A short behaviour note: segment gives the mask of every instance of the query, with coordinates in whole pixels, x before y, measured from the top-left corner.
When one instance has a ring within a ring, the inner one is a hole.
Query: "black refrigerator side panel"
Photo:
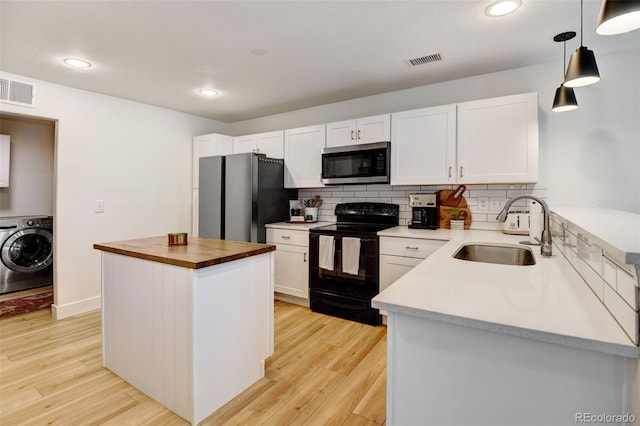
[[[266,243],[266,233],[265,224],[284,221],[289,217],[289,200],[293,200],[297,199],[297,189],[284,189],[284,163],[282,159],[260,158],[258,161],[258,182],[257,221],[258,225],[257,230],[257,242]]]
[[[199,225],[199,237],[208,238],[224,239],[224,178],[225,158],[222,156],[213,156],[199,158],[199,211],[198,215]]]
[[[253,164],[256,154],[250,153],[237,154],[227,155],[225,163],[225,239],[235,241],[255,242],[252,238],[252,222],[255,220],[253,214],[253,199],[257,197],[255,193],[257,189],[254,183],[254,177]]]

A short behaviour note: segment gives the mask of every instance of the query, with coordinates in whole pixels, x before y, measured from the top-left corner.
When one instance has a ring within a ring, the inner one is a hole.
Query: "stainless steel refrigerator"
[[[199,237],[263,243],[266,242],[266,223],[283,221],[287,219],[290,199],[297,199],[297,190],[284,189],[284,163],[282,159],[267,158],[264,154],[243,153],[221,156],[203,157],[199,159]]]

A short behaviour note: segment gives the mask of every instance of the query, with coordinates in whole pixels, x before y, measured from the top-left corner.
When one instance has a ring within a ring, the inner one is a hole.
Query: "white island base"
[[[264,361],[273,353],[273,252],[257,255],[198,269],[177,266],[112,253],[102,252],[103,285],[103,365],[158,402],[192,423],[197,424],[249,386],[264,376]]]
[[[594,422],[588,420],[602,415],[619,416],[603,423],[618,424],[631,424],[623,415],[634,417],[632,384],[637,372],[637,359],[587,350],[443,322],[397,312],[389,312],[387,425],[571,425]]]

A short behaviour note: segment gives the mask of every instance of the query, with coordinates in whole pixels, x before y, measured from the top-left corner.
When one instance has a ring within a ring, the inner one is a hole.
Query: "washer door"
[[[53,261],[52,245],[53,235],[49,230],[36,228],[29,228],[16,232],[6,239],[1,248],[1,255],[2,261],[8,268],[17,272],[35,272],[43,269],[50,265]]]

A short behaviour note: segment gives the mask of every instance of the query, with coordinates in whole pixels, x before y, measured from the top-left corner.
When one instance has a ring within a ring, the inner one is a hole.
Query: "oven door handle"
[[[360,238],[361,243],[368,242],[376,242],[377,240],[377,238],[364,238],[360,237],[359,240]],[[335,236],[336,239],[340,239],[347,237],[345,236]],[[357,238],[359,237],[355,237],[353,238]]]

